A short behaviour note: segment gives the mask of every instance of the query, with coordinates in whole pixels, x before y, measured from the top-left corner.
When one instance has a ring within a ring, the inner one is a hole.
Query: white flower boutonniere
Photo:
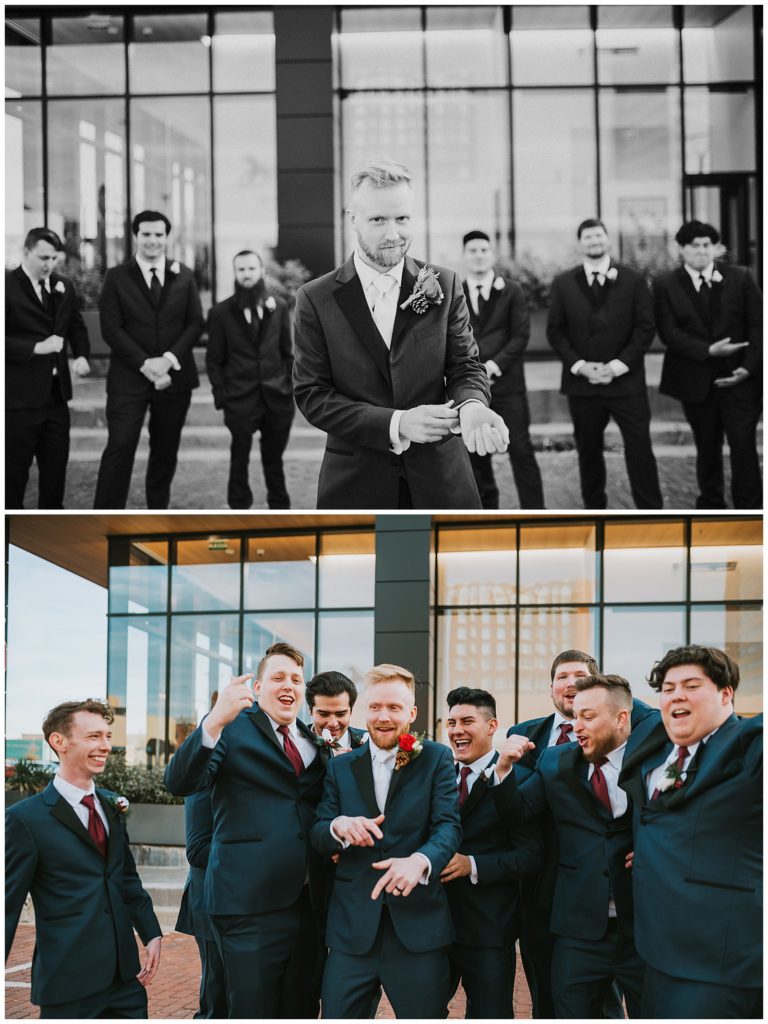
[[[180,265],[179,261],[175,260],[171,263],[169,268],[169,272],[174,275],[178,275],[180,272]]]
[[[503,277],[497,276],[494,280],[493,285],[493,289],[497,291],[502,291],[505,286],[505,281]]]
[[[268,296],[264,302],[264,308],[270,312],[274,312],[276,308],[276,302],[273,296]]]
[[[712,283],[716,283],[718,284],[722,283],[723,279],[722,275],[716,268],[711,275],[711,279]]]
[[[616,267],[611,266],[607,272],[606,276],[606,280],[611,281],[615,281],[618,276],[618,271]]]
[[[664,792],[675,785],[675,778],[665,774],[659,781],[656,787],[660,793]]]
[[[130,806],[128,799],[123,796],[117,795],[108,799],[108,803],[112,808],[116,816],[119,816],[127,814]]]
[[[53,290],[59,294],[64,294],[66,290],[64,283],[61,281],[57,281]]]

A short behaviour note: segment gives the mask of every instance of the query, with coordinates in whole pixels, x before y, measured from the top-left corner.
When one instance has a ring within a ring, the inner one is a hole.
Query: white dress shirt
[[[23,271],[33,286],[37,297],[42,306],[43,300],[42,293],[43,289],[51,296],[50,278],[46,278],[45,281],[36,280],[31,275],[23,263],[21,265]]]
[[[597,263],[590,263],[584,260],[583,267],[590,288],[593,282],[593,275],[597,273],[599,282],[601,286],[605,286],[608,272],[610,268],[610,256],[606,255]],[[612,359],[606,364],[613,370],[615,378],[629,372],[629,367],[619,359]],[[584,364],[586,360],[581,359],[576,361],[571,368],[571,372],[575,375],[578,375],[580,369]]]
[[[156,276],[162,289],[165,283],[165,276],[167,263],[165,255],[161,256],[156,264],[152,264],[147,261],[138,255],[135,256],[136,262],[141,272],[148,289],[151,290],[152,274],[152,269],[156,270]],[[177,358],[171,351],[167,351],[162,354],[171,363],[171,368],[177,371],[181,368]]]
[[[685,269],[691,278],[695,289],[698,293],[702,285],[700,274],[702,274],[711,287],[712,283],[712,277],[714,270],[714,261],[701,271],[691,268],[688,264],[684,264]]]
[[[556,709],[554,716],[554,722],[548,739],[547,746],[550,747],[556,745],[561,734],[560,725],[567,724],[573,728],[575,721],[564,716]],[[568,742],[575,740],[575,737],[571,731]]]
[[[289,733],[301,756],[305,769],[313,762],[318,752],[316,745],[302,733],[298,728],[295,720],[287,726]],[[214,741],[206,730],[203,719],[201,726],[202,747],[209,749],[213,749],[218,741]],[[284,736],[277,731],[281,724],[272,719],[268,713],[264,712],[275,733],[277,741],[282,749],[284,749]]]
[[[481,279],[467,277],[466,279],[472,307],[475,313],[479,315],[477,294],[478,292],[478,287],[483,298],[486,302],[490,299],[490,294],[495,278],[495,273],[492,267]]]
[[[466,779],[467,791],[468,795],[495,755],[495,751],[493,749],[488,752],[469,765],[467,765],[471,770]],[[472,884],[478,884],[477,868],[475,860],[472,855],[468,855],[471,867],[470,879]],[[457,784],[460,777],[461,769],[466,766],[456,761],[457,779]],[[489,773],[488,780],[490,784],[493,784],[493,773]]]
[[[107,835],[109,834],[109,824],[104,809],[95,793],[95,785],[92,781],[89,789],[82,789],[65,780],[57,772],[52,781],[53,786],[59,793],[72,807],[86,830],[88,829],[89,815],[89,809],[81,803],[84,796],[93,795],[95,808],[104,825]]]
[[[647,793],[650,798],[666,776],[666,769],[677,760],[679,745],[675,743],[671,751],[663,763],[649,773],[646,778]],[[701,740],[691,744],[681,744],[688,748],[688,755],[684,760],[680,778],[685,781],[690,763],[701,743],[706,743],[719,729],[715,729]]]

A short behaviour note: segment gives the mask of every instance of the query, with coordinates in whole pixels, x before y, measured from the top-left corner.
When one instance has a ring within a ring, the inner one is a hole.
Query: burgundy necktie
[[[682,772],[683,765],[689,754],[688,748],[685,746],[679,746],[675,766],[678,773]],[[657,788],[653,792],[651,799],[654,800],[659,796],[661,791]]]
[[[606,780],[602,772],[602,766],[608,763],[608,758],[603,756],[593,762],[593,772],[590,779],[590,784],[595,795],[600,802],[605,806],[608,811],[612,813],[612,808]]]
[[[458,785],[458,791],[459,805],[461,808],[468,796],[468,790],[467,779],[472,770],[470,766],[463,766],[460,771],[460,777]]]
[[[277,730],[284,738],[284,751],[291,762],[297,776],[303,772],[304,768],[304,764],[300,753],[291,736],[287,725],[280,725]]]
[[[561,723],[559,727],[560,731],[560,735],[555,744],[556,746],[571,742],[570,735],[573,729],[573,725],[570,723]]]
[[[87,807],[89,813],[88,828],[88,832],[102,855],[106,858],[107,848],[107,833],[103,822],[95,807],[95,799],[93,795],[86,795],[81,800],[81,804]]]

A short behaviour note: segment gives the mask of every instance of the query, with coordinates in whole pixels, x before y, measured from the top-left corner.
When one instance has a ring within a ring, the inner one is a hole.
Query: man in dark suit
[[[257,667],[254,691],[247,686],[250,674],[235,678],[222,690],[212,711],[178,749],[166,769],[166,785],[171,792],[186,796],[208,785],[212,785],[213,833],[205,882],[205,909],[211,916],[226,973],[230,1018],[317,1017],[319,1006],[318,952],[321,944],[317,935],[315,909],[324,889],[324,865],[311,854],[308,837],[322,789],[322,780],[328,755],[297,716],[304,698],[303,655],[289,644],[277,643],[269,648]]]
[[[715,262],[715,250],[721,238],[713,225],[692,221],[684,223],[676,235],[684,265],[654,283],[656,319],[660,337],[666,348],[659,391],[680,400],[693,433],[697,451],[698,508],[725,509],[722,441],[726,437],[730,451],[732,500],[735,508],[763,508],[762,483],[756,439],[757,428],[762,409],[762,298],[758,287],[748,268]]]
[[[503,822],[489,793],[497,779],[494,769],[498,756],[491,743],[498,728],[495,699],[487,691],[460,686],[447,694],[449,712],[446,724],[447,736],[455,757],[462,829],[461,846],[442,873],[457,938],[449,949],[451,975],[450,996],[454,994],[461,980],[466,996],[466,1017],[475,1019],[514,1018],[513,995],[516,964],[515,943],[518,937],[520,912],[518,878],[533,874],[540,868],[542,849],[537,826]]]
[[[22,509],[31,465],[36,458],[39,474],[38,507],[42,509],[62,509],[69,449],[70,418],[67,403],[73,395],[67,350],[75,357],[72,368],[77,377],[89,373],[89,341],[72,283],[54,271],[63,249],[60,237],[46,227],[31,229],[26,236],[21,266],[6,273],[5,286],[5,506],[9,509]]]
[[[530,338],[530,319],[527,302],[521,287],[515,282],[494,274],[494,255],[489,236],[475,229],[463,237],[463,252],[467,275],[463,285],[470,316],[470,323],[491,387],[491,408],[501,416],[509,431],[509,455],[521,509],[544,509],[544,497],[541,476],[529,434],[530,416],[526,392],[523,357]],[[499,509],[499,496],[490,455],[482,456],[474,452],[469,456],[484,509]]]
[[[227,500],[232,509],[249,509],[253,503],[253,495],[248,482],[249,463],[253,434],[259,430],[262,465],[270,510],[291,508],[283,468],[283,453],[287,445],[295,409],[291,376],[293,363],[291,332],[287,305],[282,299],[267,295],[261,257],[252,250],[243,250],[234,257],[235,293],[212,308],[209,315],[206,363],[216,408],[224,411],[225,423],[231,435],[230,460]]]
[[[406,255],[411,242],[413,200],[410,171],[386,158],[379,158],[353,173],[350,218],[358,242],[354,253],[342,267],[300,288],[296,303],[294,385],[297,404],[310,423],[329,433],[318,485],[317,508],[481,508],[467,452],[487,453],[507,450],[508,432],[501,419],[488,408],[489,388],[470,327],[465,299],[457,275],[446,268],[428,268]]]
[[[694,644],[670,651],[653,668],[649,682],[660,693],[661,723],[652,720],[642,724],[627,750],[620,782],[634,804],[634,860],[632,869],[636,910],[635,937],[638,951],[647,964],[642,1016],[650,1018],[762,1018],[762,873],[763,715],[741,719],[734,714],[733,697],[739,682],[739,666],[723,651]]]
[[[508,737],[500,753],[497,768],[499,775],[510,773],[493,795],[500,813],[507,813],[512,819],[533,820],[546,810],[552,817],[558,837],[559,858],[550,926],[555,937],[552,965],[554,1015],[559,1018],[588,1019],[599,1018],[612,983],[617,981],[624,993],[630,1018],[640,1016],[644,966],[633,945],[632,879],[627,864],[632,847],[631,810],[625,793],[617,785],[631,727],[632,694],[628,682],[620,676],[593,675],[575,680],[575,741],[548,748],[540,757],[535,772],[519,785],[512,767],[534,745],[522,735]]]
[[[41,1018],[88,1019],[118,1017],[147,1018],[146,986],[153,980],[159,964],[162,934],[150,900],[137,874],[126,830],[125,800],[94,783],[103,771],[111,748],[112,709],[99,701],[87,700],[58,704],[43,721],[43,735],[60,760],[57,774],[44,791],[6,810],[5,870],[6,874],[6,958],[9,954],[26,896],[30,892],[35,912],[36,942],[32,966],[31,1002],[41,1007]],[[133,928],[148,948],[143,969],[138,956]]]
[[[325,740],[334,755],[357,748],[367,741],[367,734],[364,730],[352,727],[350,723],[351,716],[358,694],[354,682],[341,672],[335,670],[316,674],[306,686],[305,697],[312,720],[312,731],[318,737]]]
[[[137,248],[133,260],[107,271],[99,302],[101,334],[112,352],[107,378],[107,407],[108,442],[100,462],[94,505],[97,509],[126,508],[136,450],[147,409],[149,413],[149,456],[146,473],[146,494],[147,508],[169,508],[171,485],[176,468],[181,433],[191,399],[191,392],[199,383],[192,348],[199,338],[204,325],[199,297],[191,270],[176,261],[166,260],[166,244],[172,226],[163,213],[147,210],[135,215],[131,226]]]
[[[450,752],[444,746],[414,737],[408,730],[416,715],[413,676],[405,668],[381,664],[365,675],[368,743],[329,762],[323,797],[311,835],[314,846],[325,857],[340,853],[331,895],[326,936],[329,952],[323,978],[322,998],[323,1018],[357,1019],[366,1016],[381,984],[397,1017],[445,1018],[449,979],[446,949],[454,937],[449,908],[440,874],[458,848],[461,836],[455,776]]]
[[[584,258],[582,264],[554,278],[547,328],[548,341],[563,363],[561,392],[566,395],[574,426],[574,435],[579,458],[582,496],[586,509],[607,508],[606,471],[603,450],[603,433],[612,416],[622,433],[628,477],[635,506],[642,509],[661,508],[663,503],[650,436],[650,409],[645,382],[644,357],[654,337],[653,307],[650,293],[640,273],[610,259],[608,233],[600,220],[588,219],[576,231]]]

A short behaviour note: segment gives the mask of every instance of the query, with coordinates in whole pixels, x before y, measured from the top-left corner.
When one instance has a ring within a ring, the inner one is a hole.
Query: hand
[[[634,856],[634,850],[630,850],[626,855],[625,860],[625,869],[630,870],[632,869]]]
[[[456,853],[441,874],[440,878],[443,883],[462,877],[471,875],[471,862],[469,857],[460,853]]]
[[[714,382],[716,387],[727,388],[740,384],[750,376],[749,371],[742,367],[739,367],[734,370],[730,376],[721,378],[716,378]]]
[[[504,741],[499,752],[499,757],[495,767],[500,777],[507,774],[512,767],[530,750],[535,750],[535,744],[524,736],[518,735],[510,735]]]
[[[35,344],[33,352],[38,355],[54,354],[62,351],[64,343],[64,337],[57,335],[51,335],[42,341]]]
[[[137,976],[137,980],[145,987],[151,983],[157,971],[160,961],[162,937],[158,936],[150,941],[147,946],[145,959],[143,967]]]
[[[80,377],[86,376],[90,371],[90,366],[88,360],[84,357],[77,357],[72,364],[72,373],[77,376]]]
[[[415,855],[404,858],[392,858],[379,862],[374,863],[371,867],[385,872],[379,880],[371,893],[371,899],[375,900],[383,890],[398,896],[408,896],[419,882],[423,875],[426,868],[426,864],[423,858]]]
[[[493,383],[493,378],[502,376],[502,372],[496,363],[492,360],[487,360],[484,365],[487,375],[490,382]]]
[[[165,374],[163,377],[157,378],[154,382],[154,388],[159,391],[168,388],[172,382],[170,374]]]
[[[449,433],[452,427],[458,426],[458,411],[452,408],[453,400],[441,405],[423,405],[404,411],[400,420],[399,431],[400,437],[418,443],[425,443],[437,441]]]
[[[384,820],[384,815],[380,814],[377,818],[372,819],[361,816],[354,817],[340,816],[335,819],[332,824],[332,829],[336,836],[353,846],[374,846],[374,838],[383,839],[383,833],[379,827]]]
[[[155,381],[161,378],[167,374],[171,368],[171,363],[163,356],[146,359],[140,368],[140,372],[151,381]]]
[[[254,673],[247,673],[241,676],[232,678],[231,682],[220,690],[214,707],[205,720],[205,729],[214,741],[218,740],[224,727],[236,718],[240,711],[253,705],[255,698],[253,692],[246,682],[254,678]]]
[[[331,748],[331,752],[334,757],[344,753],[351,752],[352,748],[351,747],[345,748],[339,747]]]
[[[613,377],[613,373],[607,365],[601,362],[585,362],[579,369],[577,375],[583,376],[592,384],[608,384]]]
[[[461,406],[459,412],[461,432],[466,448],[471,452],[475,452],[481,456],[495,452],[501,453],[507,450],[509,442],[509,431],[501,417],[480,402],[469,402]]]
[[[741,349],[748,346],[749,342],[735,343],[731,342],[730,336],[714,342],[709,347],[709,355],[715,357],[726,357],[736,353]]]

